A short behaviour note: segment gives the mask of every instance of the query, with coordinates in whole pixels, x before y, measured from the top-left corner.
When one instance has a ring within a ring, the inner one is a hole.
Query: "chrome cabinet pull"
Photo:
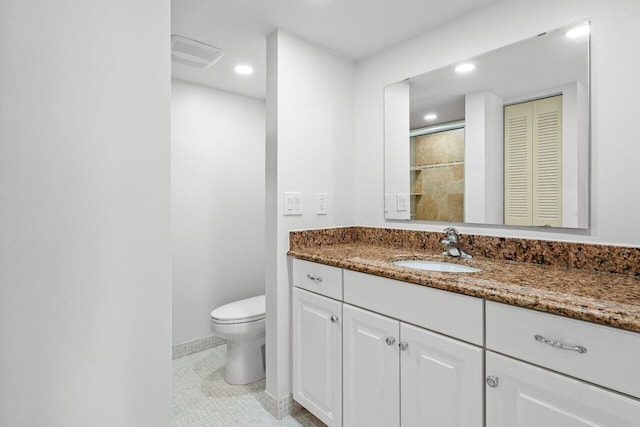
[[[403,341],[399,342],[399,349],[402,351],[406,350],[408,347],[408,343],[406,342],[401,342]]]
[[[385,341],[386,341],[386,344],[390,346],[394,344],[396,340],[395,339],[394,337],[387,337]]]
[[[310,274],[307,274],[306,277],[311,280],[320,283],[318,282],[322,282],[323,279],[319,276],[314,276]]]
[[[338,316],[334,315],[333,314],[330,318],[331,322],[334,323],[338,322],[339,318]]]
[[[498,387],[499,381],[498,377],[492,376],[487,376],[486,381],[486,382],[489,387],[494,388]]]
[[[586,348],[582,346],[571,346],[561,343],[557,341],[550,340],[540,335],[535,335],[534,337],[536,341],[544,343],[559,349],[566,350],[575,351],[579,353],[583,354],[587,352]]]

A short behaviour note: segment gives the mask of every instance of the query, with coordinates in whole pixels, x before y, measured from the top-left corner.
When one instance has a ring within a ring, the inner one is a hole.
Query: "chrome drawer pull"
[[[401,341],[400,343],[399,341],[399,349],[402,351],[406,350],[408,347],[408,343],[406,342]]]
[[[330,321],[333,323],[337,323],[339,321],[339,317],[335,315],[333,315],[330,317]]]
[[[394,337],[387,337],[385,341],[386,341],[386,344],[390,346],[394,344],[396,340],[395,339]]]
[[[322,278],[318,276],[314,276],[309,274],[307,274],[306,277],[311,280],[317,282],[322,282],[323,279]]]
[[[583,354],[587,352],[586,348],[582,346],[571,346],[555,341],[547,339],[540,335],[535,335],[534,337],[536,341],[544,343],[552,346],[559,349],[566,350],[575,351],[579,353]]]

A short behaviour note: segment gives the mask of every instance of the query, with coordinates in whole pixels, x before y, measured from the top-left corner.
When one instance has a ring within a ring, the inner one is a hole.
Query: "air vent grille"
[[[172,60],[179,63],[201,69],[208,68],[219,60],[225,54],[222,50],[214,46],[210,45],[175,34],[171,35],[171,52]]]

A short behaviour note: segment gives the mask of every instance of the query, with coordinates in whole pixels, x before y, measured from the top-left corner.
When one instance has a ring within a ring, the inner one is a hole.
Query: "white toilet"
[[[218,307],[211,312],[211,328],[214,334],[227,340],[225,371],[224,377],[226,382],[230,384],[249,384],[265,377],[264,355],[263,350],[265,342],[265,295],[258,296],[237,301]]]

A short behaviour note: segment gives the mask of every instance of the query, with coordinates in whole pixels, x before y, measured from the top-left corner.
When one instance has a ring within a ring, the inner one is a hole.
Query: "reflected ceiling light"
[[[475,69],[475,65],[472,63],[465,63],[458,65],[455,69],[455,71],[458,73],[464,73],[469,72]]]
[[[240,74],[241,75],[248,75],[252,74],[254,70],[251,66],[242,64],[238,64],[240,65],[236,65],[234,69],[236,73]]]
[[[575,38],[587,35],[590,33],[590,26],[587,22],[586,24],[582,24],[578,26],[574,27],[566,32],[566,36],[570,38]]]
[[[424,116],[424,120],[429,121],[431,121],[437,119],[437,115],[432,113],[431,113]]]

